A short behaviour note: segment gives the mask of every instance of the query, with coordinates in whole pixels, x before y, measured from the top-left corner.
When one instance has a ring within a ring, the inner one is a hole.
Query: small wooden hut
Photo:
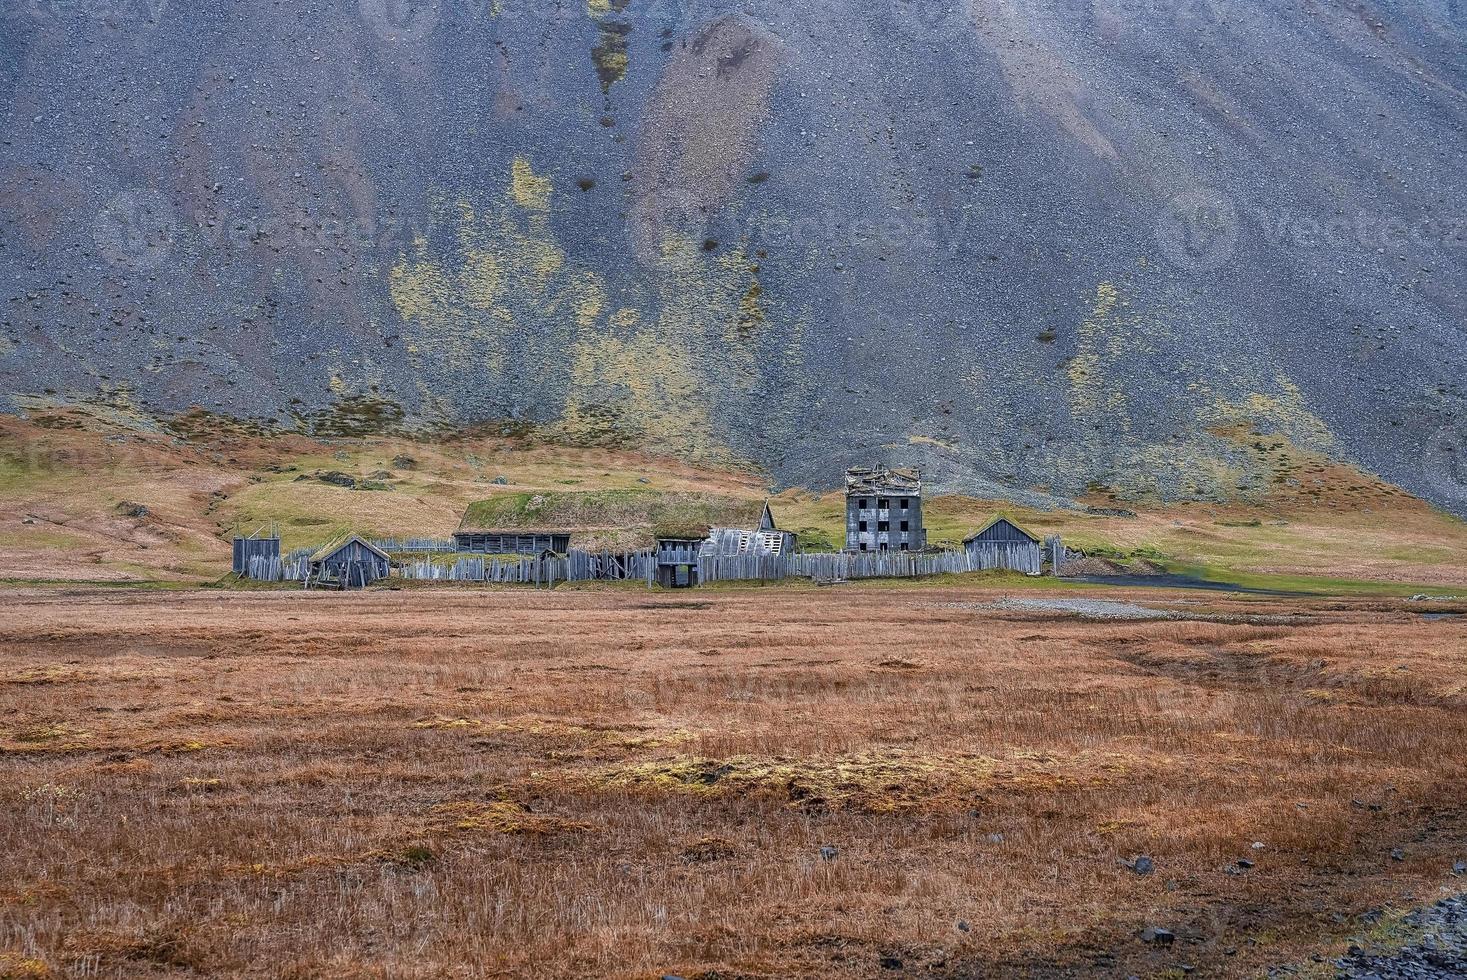
[[[1042,564],[1041,539],[1006,517],[997,516],[963,541],[971,566],[974,570],[1005,569],[1036,575],[1041,574]]]
[[[250,577],[253,571],[258,571],[266,578],[265,572],[273,570],[278,571],[281,555],[281,544],[278,527],[273,524],[245,533],[236,531],[232,544],[232,573],[242,577]]]
[[[693,587],[699,585],[699,568],[698,563],[701,549],[706,542],[708,529],[703,528],[701,534],[694,530],[685,528],[673,530],[663,530],[656,535],[655,550],[656,571],[655,580],[658,585],[669,588]]]
[[[330,543],[310,556],[308,584],[344,589],[361,587],[388,576],[390,568],[390,560],[387,554],[356,534],[349,534]]]

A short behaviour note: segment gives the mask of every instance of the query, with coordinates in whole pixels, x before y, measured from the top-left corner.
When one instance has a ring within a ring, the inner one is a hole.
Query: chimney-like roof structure
[[[866,494],[900,495],[917,497],[921,495],[920,471],[915,468],[855,467],[846,470],[847,495]]]

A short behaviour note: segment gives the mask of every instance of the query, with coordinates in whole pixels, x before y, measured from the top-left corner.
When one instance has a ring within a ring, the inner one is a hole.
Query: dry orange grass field
[[[1467,830],[1467,619],[1420,617],[1421,602],[1237,598],[1186,592],[1084,593],[1142,603],[1180,617],[1095,622],[1032,604],[1045,593],[989,587],[849,587],[700,592],[411,590],[348,594],[16,590],[0,595],[0,975],[119,975],[684,977],[1098,975],[1246,975],[1339,952],[1367,910],[1428,902],[1462,881],[1449,875]],[[1171,928],[1176,943],[1154,949],[1135,935],[1146,924]],[[1144,877],[1119,863],[1142,853],[1156,862]]]

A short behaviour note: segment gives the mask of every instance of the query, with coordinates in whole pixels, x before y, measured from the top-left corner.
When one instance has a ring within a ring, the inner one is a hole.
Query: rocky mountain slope
[[[99,399],[158,414],[200,405],[221,415],[327,434],[500,420],[575,443],[635,445],[706,462],[752,461],[787,483],[829,485],[849,461],[915,462],[943,487],[1032,499],[1110,487],[1122,496],[1245,497],[1289,476],[1267,458],[1283,450],[1328,451],[1459,512],[1467,511],[1463,409],[1467,67],[1460,0],[1174,0],[966,0],[962,2],[570,0],[28,0],[0,20],[0,272],[8,286],[0,326],[0,391],[17,411],[45,402]]]

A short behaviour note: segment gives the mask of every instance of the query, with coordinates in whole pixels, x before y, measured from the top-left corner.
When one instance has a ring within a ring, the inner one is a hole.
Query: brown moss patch
[[[1140,768],[1138,760],[1118,755],[1064,758],[1043,754],[1018,754],[1008,761],[981,755],[939,755],[900,751],[873,751],[824,759],[744,756],[721,759],[685,757],[609,766],[569,776],[597,789],[663,793],[769,797],[799,808],[853,809],[876,813],[923,809],[947,809],[967,806],[987,792],[1008,790],[1028,792],[1098,786]]]
[[[451,801],[434,805],[430,810],[430,823],[437,830],[468,830],[520,835],[549,835],[578,832],[590,829],[588,824],[534,811],[526,804],[513,801],[480,802],[476,801]]]

